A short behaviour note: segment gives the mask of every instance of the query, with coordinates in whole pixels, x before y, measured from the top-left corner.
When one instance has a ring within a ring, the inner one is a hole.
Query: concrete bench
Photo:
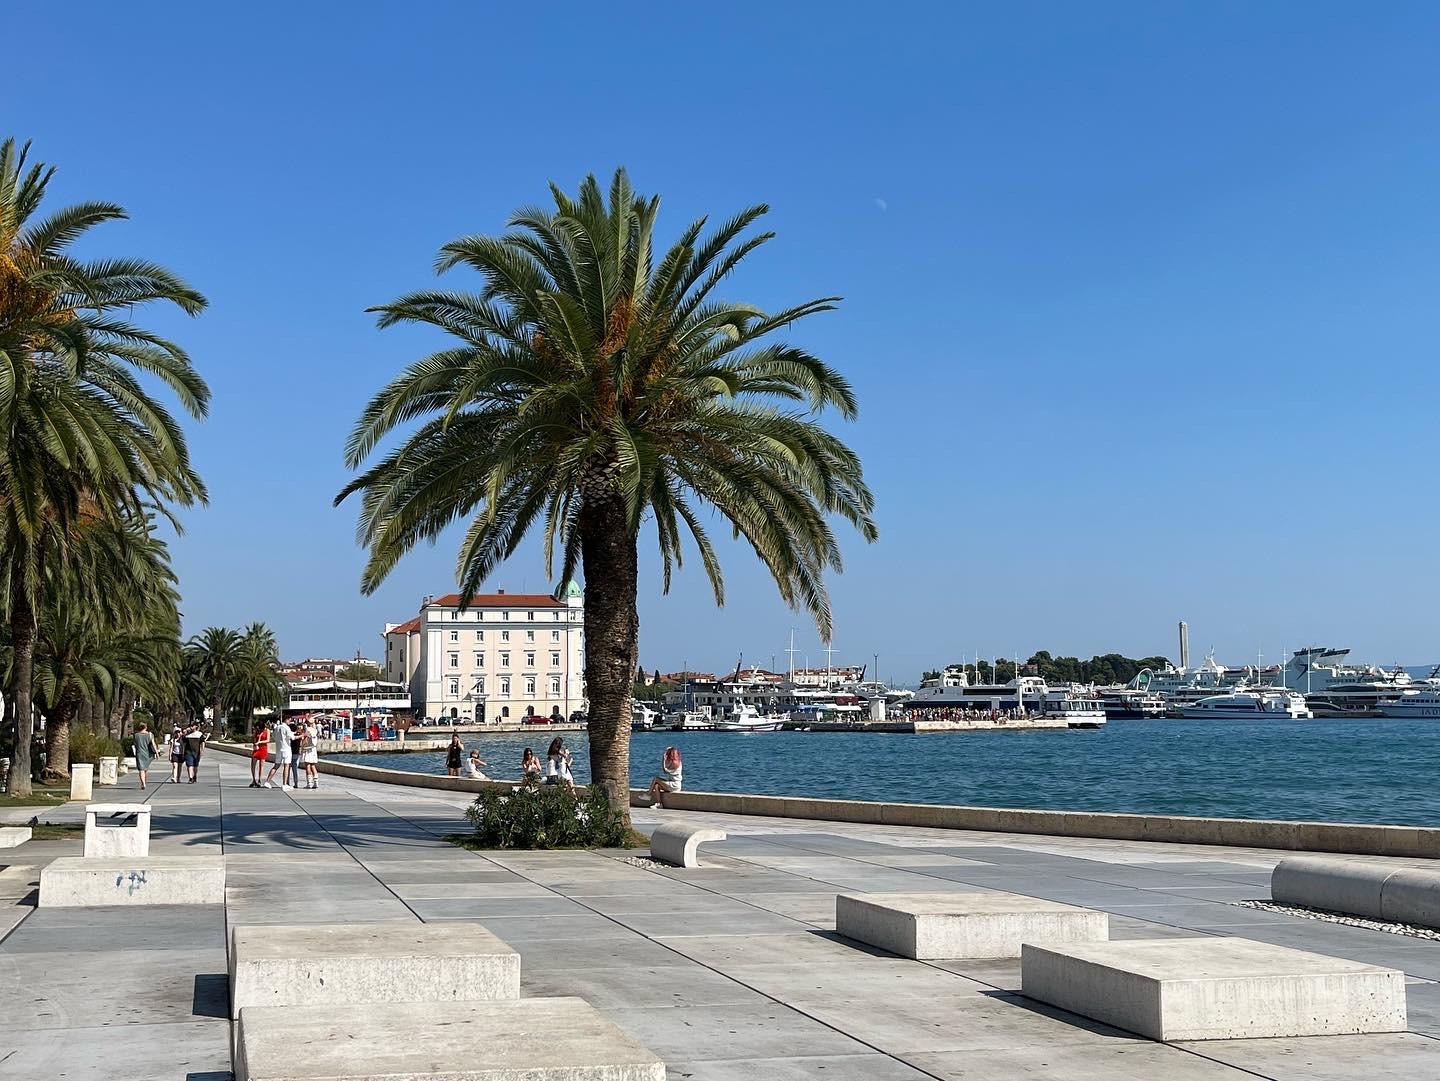
[[[88,804],[85,809],[84,857],[103,859],[145,857],[149,852],[151,809],[147,804]],[[121,816],[128,818],[133,816],[136,821],[134,826],[100,822],[102,816],[108,817]]]
[[[438,1008],[432,1003],[397,1003],[374,1009],[353,1004],[348,1009],[326,1011],[252,1007],[241,1010],[237,1034],[236,1081],[315,1081],[319,1079],[423,1081],[666,1081],[664,1062],[579,998],[533,998],[505,1001],[457,1002]]]
[[[1019,957],[1022,943],[1107,941],[1109,913],[1008,893],[946,893],[839,894],[836,899],[836,930],[839,934],[914,960]]]
[[[358,1003],[419,1002],[444,1003],[466,1000],[517,999],[520,993],[520,954],[477,923],[451,922],[431,924],[391,923],[299,925],[242,924],[232,927],[229,954],[232,1018],[239,1018],[241,1009],[256,1007],[351,1005]]]
[[[702,843],[725,840],[727,836],[724,831],[712,828],[694,828],[677,825],[665,825],[656,828],[650,839],[650,854],[656,859],[682,867],[692,868],[699,867],[698,846]]]
[[[1407,1019],[1403,972],[1244,939],[1211,937],[1202,939],[1137,940],[1059,945],[1023,945],[1021,967],[1022,995],[1153,1039],[1167,1041],[1310,1036],[1404,1031]]]
[[[217,856],[152,856],[128,859],[108,859],[65,857],[55,860],[42,870],[39,907],[62,907],[178,904],[223,904],[225,872],[223,857]]]
[[[72,763],[70,767],[70,776],[71,780],[70,799],[74,801],[87,801],[92,798],[94,777],[94,764]]]
[[[16,826],[12,827],[0,827],[0,848],[12,848],[28,842],[33,836],[32,828],[28,826]]]
[[[1440,928],[1440,871],[1383,864],[1313,857],[1297,857],[1282,860],[1272,872],[1271,895],[1275,902],[1433,928]]]
[[[119,760],[118,756],[112,757],[100,757],[99,762],[99,768],[94,782],[101,786],[113,786],[118,784]]]

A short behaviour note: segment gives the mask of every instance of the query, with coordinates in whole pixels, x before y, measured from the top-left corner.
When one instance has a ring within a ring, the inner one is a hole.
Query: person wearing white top
[[[307,723],[304,727],[301,739],[301,763],[303,764],[307,780],[306,789],[318,789],[318,760],[317,731],[314,723]]]
[[[486,780],[490,780],[483,771],[483,767],[488,763],[481,759],[478,750],[472,750],[467,761],[467,774],[471,779]]]
[[[274,758],[263,785],[266,788],[273,788],[272,780],[277,770],[281,772],[282,788],[291,765],[292,755],[291,741],[293,737],[293,733],[289,725],[282,719],[275,726],[271,741]]]
[[[574,783],[570,765],[571,759],[570,751],[565,747],[563,738],[557,736],[550,745],[547,754],[547,763],[545,781],[547,785],[561,785],[573,789]]]

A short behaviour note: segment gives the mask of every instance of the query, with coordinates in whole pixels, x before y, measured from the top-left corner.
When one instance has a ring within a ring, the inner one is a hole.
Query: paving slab
[[[854,1081],[933,1081],[933,1076],[886,1055],[872,1053],[863,1055],[829,1056],[799,1056],[780,1058],[671,1062],[669,1077],[689,1081]]]
[[[151,951],[141,942],[129,942],[130,948],[82,955],[84,962],[58,963],[54,953],[8,952],[0,955],[0,1017],[11,1030],[47,1030],[195,1021],[227,1017],[226,958],[223,946],[183,951]]]
[[[1413,1081],[1440,1076],[1440,1040],[1412,1033],[1398,1033],[1355,1036],[1333,1036],[1322,1038],[1258,1039],[1219,1041],[1175,1045],[1263,1077],[1295,1081]]]
[[[170,1081],[231,1081],[230,1026],[226,1020],[201,1022],[69,1028],[62,1040],[53,1029],[24,1030],[18,1028],[6,1033],[5,1041],[8,1053],[0,1054],[0,1081]]]
[[[1144,1042],[1130,1042],[1098,1046],[1050,1043],[1041,1046],[906,1054],[904,1060],[925,1071],[927,1076],[944,1081],[989,1081],[1019,1077],[1031,1081],[1227,1081],[1253,1081],[1254,1074],[1167,1046]]]
[[[528,966],[522,969],[521,984],[522,994],[527,997],[575,996],[603,1009],[760,1004],[767,1001],[765,995],[746,986],[745,981],[728,978],[678,957],[672,957],[673,964],[638,967],[551,969]]]
[[[631,1035],[665,1059],[713,1060],[742,1057],[761,1058],[865,1054],[872,1050],[848,1036],[793,1009],[772,1001],[757,1004],[717,1005],[647,1009],[627,1008],[606,1010],[606,1014]]]

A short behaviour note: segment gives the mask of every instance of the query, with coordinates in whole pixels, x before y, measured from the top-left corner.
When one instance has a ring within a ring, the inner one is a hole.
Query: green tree
[[[187,653],[193,660],[197,671],[207,690],[207,703],[211,709],[211,723],[218,726],[225,717],[225,701],[232,679],[242,664],[246,662],[245,649],[246,639],[238,632],[228,628],[212,626],[192,637],[185,647]]]
[[[815,419],[828,406],[850,419],[858,407],[848,382],[809,352],[774,337],[799,319],[834,308],[835,297],[809,301],[774,313],[717,298],[716,287],[773,234],[748,232],[767,207],[749,207],[706,235],[706,219],[695,221],[660,255],[654,233],[660,200],[637,196],[620,169],[607,196],[590,176],[574,199],[552,184],[553,208],[522,208],[501,237],[468,235],[443,246],[436,269],[471,268],[483,279],[479,293],[423,290],[376,309],[381,327],[417,323],[441,329],[454,340],[413,365],[373,398],[358,421],[347,448],[348,465],[358,469],[387,435],[413,421],[424,421],[402,443],[354,479],[335,500],[363,492],[360,531],[371,550],[361,589],[373,593],[404,553],[462,519],[469,523],[456,560],[461,594],[468,597],[541,521],[548,574],[558,544],[562,583],[581,567],[587,587],[584,671],[589,702],[591,771],[616,808],[628,808],[629,703],[637,660],[638,533],[647,514],[654,521],[665,589],[682,557],[682,535],[689,535],[720,604],[725,600],[720,565],[701,516],[713,509],[768,568],[785,602],[809,611],[828,640],[832,622],[823,572],[842,561],[826,515],[838,514],[874,540],[873,503],[858,457]]]
[[[336,678],[346,680],[355,680],[364,681],[380,679],[382,674],[379,668],[372,664],[357,664],[351,663],[342,667],[337,671]]]
[[[0,567],[4,568],[0,597],[11,640],[10,695],[16,721],[11,788],[18,796],[30,792],[34,662],[46,577],[69,558],[76,532],[86,519],[142,514],[146,501],[186,505],[204,498],[204,487],[191,468],[183,430],[141,382],[144,375],[160,380],[193,416],[204,416],[210,392],[179,346],[128,321],[136,309],[160,300],[193,315],[204,309],[205,298],[164,268],[140,259],[83,260],[70,253],[71,246],[94,226],[127,216],[120,206],[99,202],[82,203],[41,218],[39,211],[54,169],[27,162],[28,150],[9,138],[0,144]]]

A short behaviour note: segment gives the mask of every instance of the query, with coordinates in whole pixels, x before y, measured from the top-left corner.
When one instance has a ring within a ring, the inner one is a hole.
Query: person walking
[[[552,741],[547,752],[547,761],[545,785],[560,785],[573,790],[575,786],[571,769],[571,754],[562,737],[557,736]]]
[[[167,743],[172,770],[171,783],[179,783],[181,779],[180,775],[184,757],[184,747],[183,729],[178,726],[170,731]]]
[[[141,721],[135,725],[134,744],[134,754],[140,789],[146,790],[148,782],[148,770],[152,760],[158,755],[159,750],[153,735],[149,732],[147,722]]]
[[[301,720],[291,731],[290,748],[291,754],[290,758],[289,787],[293,790],[299,790],[300,784],[303,726],[308,722]]]
[[[196,783],[198,778],[198,768],[203,740],[203,735],[199,724],[192,724],[184,735],[184,746],[183,759],[186,767],[189,783]]]
[[[317,731],[313,722],[306,722],[301,739],[300,756],[307,779],[306,788],[313,790],[318,789],[318,752]]]
[[[677,747],[671,746],[665,749],[662,756],[661,773],[654,776],[649,788],[651,806],[663,808],[662,795],[671,792],[678,792],[682,790],[683,776],[683,765],[680,751]]]
[[[447,751],[446,765],[448,776],[459,777],[464,753],[464,749],[458,733],[454,733]]]
[[[271,734],[271,723],[267,722],[261,726],[256,735],[251,757],[251,767],[252,779],[249,786],[253,788],[261,787],[262,776],[269,753]]]
[[[284,786],[287,774],[290,769],[292,757],[291,748],[292,731],[283,718],[276,723],[272,734],[271,743],[273,750],[272,764],[262,785],[265,789],[276,787],[272,782],[277,770],[280,771],[280,788]]]

